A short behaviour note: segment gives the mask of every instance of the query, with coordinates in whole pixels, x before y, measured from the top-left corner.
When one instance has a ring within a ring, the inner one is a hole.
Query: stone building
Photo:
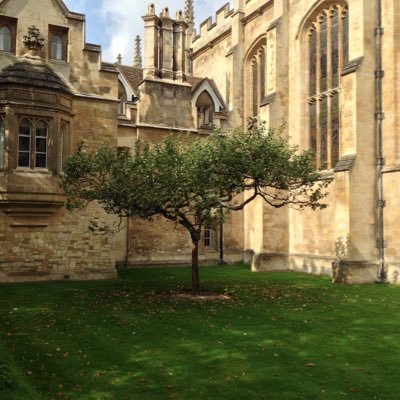
[[[56,177],[70,151],[82,140],[89,150],[107,140],[121,148],[132,148],[138,138],[158,143],[169,132],[189,132],[207,137],[212,125],[232,128],[245,125],[248,117],[260,118],[273,127],[285,126],[291,141],[302,149],[313,148],[322,179],[332,178],[329,197],[330,207],[322,211],[274,210],[261,201],[254,202],[242,212],[233,214],[224,227],[224,252],[227,261],[243,260],[251,262],[254,270],[288,269],[333,275],[338,282],[372,282],[379,279],[397,283],[400,263],[400,231],[396,222],[400,215],[397,184],[400,170],[399,104],[396,93],[399,85],[397,58],[400,32],[397,28],[400,12],[397,2],[381,0],[235,0],[216,11],[216,15],[201,23],[199,31],[194,30],[193,1],[186,0],[185,11],[172,16],[167,8],[156,10],[152,3],[144,17],[144,58],[140,53],[140,39],[136,41],[136,57],[131,65],[103,63],[99,46],[84,43],[84,16],[69,11],[61,0],[30,0],[2,0],[0,7],[0,280],[104,278],[114,276],[116,262],[132,265],[187,263],[190,259],[190,240],[186,233],[163,220],[150,223],[134,219],[126,221],[126,228],[116,235],[105,236],[88,231],[89,221],[112,222],[112,217],[106,216],[95,206],[79,214],[66,213]],[[204,263],[218,261],[218,229],[210,227],[205,232],[201,258]]]

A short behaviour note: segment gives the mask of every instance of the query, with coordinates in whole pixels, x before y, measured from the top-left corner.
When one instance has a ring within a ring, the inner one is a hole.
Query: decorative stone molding
[[[358,58],[357,58],[347,62],[344,66],[342,72],[342,76],[345,76],[349,74],[353,73],[357,71],[362,62],[364,57],[363,56]]]
[[[28,47],[29,50],[36,51],[40,50],[43,48],[45,40],[43,36],[35,25],[33,25],[28,28],[28,34],[27,34],[23,36],[23,40],[24,44]]]
[[[351,155],[347,155],[340,159],[336,166],[335,165],[334,171],[335,173],[349,171],[354,163],[356,156],[357,155],[353,154]]]

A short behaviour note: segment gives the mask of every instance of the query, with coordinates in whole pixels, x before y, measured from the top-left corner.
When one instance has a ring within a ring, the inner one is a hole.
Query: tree
[[[66,193],[68,210],[84,208],[90,202],[97,201],[106,212],[123,218],[135,216],[151,220],[155,216],[160,215],[186,229],[190,235],[192,243],[192,290],[195,295],[200,291],[198,255],[202,231],[205,226],[217,225],[232,211],[241,210],[258,196],[275,208],[289,206],[301,209],[306,207],[321,209],[327,206],[323,201],[326,196],[325,189],[329,182],[321,179],[313,164],[312,152],[299,152],[297,147],[291,145],[280,131],[268,130],[261,125],[248,131],[240,130],[226,133],[216,130],[206,140],[193,135],[169,135],[162,143],[152,146],[142,143],[137,145],[132,156],[127,152],[117,155],[115,149],[106,144],[94,152],[84,152],[81,145],[66,163],[64,174],[60,177],[60,185]]]

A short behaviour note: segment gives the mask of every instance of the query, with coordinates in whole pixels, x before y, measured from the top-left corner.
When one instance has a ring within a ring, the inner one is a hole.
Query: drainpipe
[[[383,168],[385,161],[383,157],[382,135],[383,121],[384,119],[383,104],[382,81],[384,76],[384,72],[382,62],[382,42],[384,33],[384,29],[382,25],[382,0],[377,0],[377,16],[375,32],[376,42],[376,69],[375,73],[376,95],[376,109],[375,116],[376,138],[376,171],[377,193],[377,237],[378,259],[379,266],[378,277],[378,283],[385,283],[387,280],[387,272],[385,266],[385,246],[386,248],[384,233],[384,213],[385,203],[383,191]]]

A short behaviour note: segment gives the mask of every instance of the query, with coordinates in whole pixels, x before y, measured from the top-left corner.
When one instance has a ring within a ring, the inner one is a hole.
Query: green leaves
[[[136,216],[147,219],[160,215],[184,227],[190,233],[195,249],[193,256],[193,266],[197,265],[198,252],[197,248],[203,226],[215,226],[225,219],[229,212],[242,209],[259,196],[272,207],[278,208],[286,205],[300,209],[307,207],[314,209],[327,207],[324,201],[329,180],[321,180],[313,165],[311,152],[299,152],[297,147],[291,146],[281,130],[268,130],[261,123],[257,128],[253,125],[249,131],[239,130],[228,132],[216,130],[205,140],[195,135],[168,135],[161,144],[138,143],[132,156],[127,152],[117,155],[116,150],[107,144],[93,152],[84,153],[82,144],[68,161],[64,173],[59,180],[67,198],[67,206],[70,210],[83,208],[92,201],[97,201],[106,212],[121,217]],[[246,191],[248,196],[237,196]]]
[[[138,143],[132,156],[126,151],[118,157],[115,150],[106,144],[94,152],[84,153],[81,145],[67,163],[64,174],[60,179],[60,184],[67,196],[68,209],[82,208],[92,201],[98,201],[106,211],[123,217],[134,215],[145,218],[161,215],[188,228],[195,228],[218,222],[228,210],[242,209],[247,203],[233,203],[233,199],[244,191],[251,191],[250,201],[260,196],[273,207],[288,205],[299,207],[324,208],[325,188],[330,182],[320,180],[314,168],[310,151],[299,153],[297,147],[290,146],[281,131],[267,130],[262,124],[257,130],[253,127],[250,132],[239,130],[231,132],[214,131],[206,141],[194,135],[168,135],[162,143],[151,146],[147,143]]]

